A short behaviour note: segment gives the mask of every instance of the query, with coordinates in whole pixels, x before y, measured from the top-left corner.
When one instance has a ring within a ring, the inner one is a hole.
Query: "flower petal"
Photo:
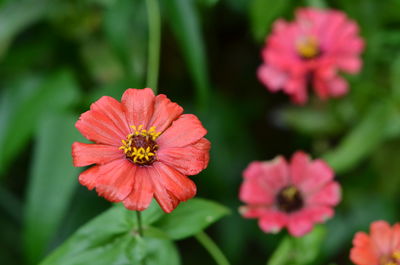
[[[112,120],[107,116],[100,112],[93,110],[89,110],[81,115],[75,126],[85,138],[97,143],[117,146],[121,146],[121,140],[126,138],[126,135],[122,133],[120,129],[116,127]]]
[[[353,245],[354,245],[350,252],[350,259],[354,264],[359,265],[374,265],[379,264],[379,259],[377,255],[376,256],[375,251],[370,238],[366,233],[362,232],[357,232],[353,240]]]
[[[291,165],[291,174],[293,183],[305,194],[311,194],[317,191],[324,185],[333,179],[334,174],[331,168],[323,161],[318,159],[311,162],[308,155],[301,151],[295,153],[292,158]]]
[[[151,168],[153,169],[151,173],[153,183],[154,187],[155,197],[162,209],[166,212],[170,212],[178,205],[180,201],[185,201],[195,196],[196,192],[196,186],[193,181],[176,170],[168,166],[161,162],[155,162]]]
[[[149,87],[144,89],[127,89],[124,93],[121,99],[123,107],[129,126],[135,125],[136,126],[143,125],[144,129],[148,127],[148,123],[150,119],[153,114],[154,104],[154,99],[155,97],[153,92]]]
[[[91,189],[95,188],[97,179],[99,175],[98,173],[100,166],[94,166],[82,172],[79,176],[79,181],[81,185],[86,186],[89,190],[93,190]]]
[[[288,219],[287,215],[281,212],[270,210],[272,211],[265,212],[259,221],[259,225],[262,230],[267,233],[276,233],[280,231],[283,227],[287,225],[287,221]]]
[[[193,144],[183,147],[169,148],[161,149],[157,154],[157,159],[162,162],[163,162],[176,169],[185,175],[195,175],[197,174],[207,167],[209,160],[209,152],[211,144],[207,139],[203,138],[197,142]]]
[[[331,182],[312,195],[308,198],[307,199],[307,203],[310,204],[325,205],[329,205],[334,206],[338,204],[341,198],[341,194],[340,185],[336,182]]]
[[[124,113],[122,104],[120,102],[113,98],[108,96],[103,96],[98,100],[91,105],[90,109],[104,114],[106,116],[112,121],[116,128],[120,131],[122,135],[127,136],[130,132],[130,130],[128,122],[127,122],[125,113]]]
[[[135,177],[137,166],[125,159],[118,159],[104,165],[101,165],[98,172],[99,175],[96,181],[96,190],[100,196],[102,196],[108,200],[114,202],[118,202],[124,200],[131,192],[133,188],[133,184]]]
[[[313,216],[309,215],[306,211],[299,211],[294,213],[289,216],[288,225],[288,230],[290,234],[296,237],[299,237],[304,235],[308,233],[312,230],[314,223]]]
[[[371,224],[370,230],[371,232],[370,234],[373,241],[375,245],[381,254],[389,254],[392,250],[391,248],[392,230],[389,224],[385,221],[376,221]]]
[[[275,92],[283,88],[283,87],[285,83],[288,79],[288,75],[282,71],[279,70],[273,67],[268,66],[264,64],[259,67],[257,74],[259,79],[271,92]]]
[[[133,184],[133,188],[131,193],[129,195],[123,202],[124,206],[129,210],[142,211],[146,209],[150,204],[153,197],[154,190],[149,169],[146,167],[137,167],[137,168]]]
[[[97,144],[88,144],[84,143],[74,142],[72,146],[72,151],[73,163],[75,167],[79,167],[86,166],[92,164],[105,164],[112,161],[116,159],[121,159],[125,157],[123,153],[116,146]]]
[[[162,132],[171,125],[171,123],[179,117],[183,113],[183,108],[177,104],[168,99],[165,95],[161,94],[155,97],[154,106],[154,112],[152,118],[150,119],[149,126],[155,126],[157,132]]]
[[[207,131],[202,125],[198,118],[194,115],[190,114],[183,114],[176,120],[172,124],[162,135],[157,139],[157,142],[160,147],[160,149],[170,147],[183,147],[196,142],[200,140],[205,134],[206,136]]]

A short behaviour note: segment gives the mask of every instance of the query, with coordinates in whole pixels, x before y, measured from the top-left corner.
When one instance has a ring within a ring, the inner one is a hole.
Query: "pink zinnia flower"
[[[334,174],[331,168],[322,160],[310,160],[308,155],[298,150],[293,156],[289,164],[283,157],[279,156],[271,161],[259,162],[261,161],[252,162],[244,172],[244,181],[240,189],[240,199],[248,205],[240,207],[241,214],[247,218],[258,218],[260,227],[263,231],[275,233],[286,227],[292,236],[302,236],[310,231],[315,223],[323,222],[334,215],[333,207],[339,203],[341,195],[339,184],[333,180]]]
[[[336,73],[341,71],[353,74],[359,72],[362,63],[359,56],[363,48],[363,40],[359,37],[357,24],[347,18],[343,12],[332,10],[324,10],[313,8],[303,8],[296,11],[296,20],[292,22],[287,22],[283,20],[279,20],[274,23],[272,34],[267,38],[266,45],[262,53],[264,63],[258,70],[258,77],[272,93],[281,90],[290,95],[295,103],[304,104],[307,100],[307,90],[310,84],[321,99],[341,96],[347,93],[347,82]]]
[[[79,175],[79,182],[90,190],[95,188],[98,194],[113,202],[122,202],[128,209],[141,211],[147,208],[154,196],[165,212],[171,212],[181,201],[185,201],[193,197],[196,193],[196,185],[187,176],[197,174],[207,167],[209,156],[210,142],[203,137],[208,133],[196,116],[189,114],[182,114],[183,108],[172,102],[164,95],[155,96],[150,88],[144,89],[129,89],[123,94],[121,103],[113,98],[105,96],[92,104],[90,110],[82,114],[76,124],[77,129],[88,139],[96,143],[88,144],[75,142],[72,147],[73,164],[78,167],[96,164]]]
[[[353,240],[353,248],[351,249],[350,258],[353,263],[357,265],[400,265],[400,223],[395,224],[392,228],[386,221],[374,221],[370,227],[370,235],[363,232],[357,232]]]

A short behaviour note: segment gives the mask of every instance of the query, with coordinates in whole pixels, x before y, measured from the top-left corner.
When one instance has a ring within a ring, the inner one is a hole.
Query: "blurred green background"
[[[274,264],[350,264],[348,257],[352,237],[356,231],[368,229],[370,221],[383,219],[392,223],[399,220],[400,154],[400,0],[350,0],[319,1],[259,0],[161,0],[162,31],[159,91],[184,107],[185,112],[198,115],[209,132],[207,138],[212,141],[211,161],[207,170],[193,178],[198,186],[198,196],[215,200],[229,207],[233,212],[207,230],[234,264],[264,264],[278,246],[285,232],[277,235],[264,234],[258,227],[256,220],[245,220],[236,212],[239,205],[238,194],[242,170],[253,160],[268,160],[281,153],[289,158],[299,148],[317,157],[322,157],[336,170],[338,181],[343,185],[343,199],[334,218],[327,222],[327,232],[322,244],[306,245],[302,251],[313,253],[310,260]],[[81,169],[72,167],[70,148],[73,141],[84,141],[73,125],[86,109],[103,94],[119,98],[127,87],[141,88],[145,86],[148,35],[145,0],[0,0],[0,264],[36,264],[74,232],[77,228],[109,207],[109,203],[78,184],[77,178]],[[342,10],[359,23],[366,45],[362,73],[348,77],[351,92],[344,98],[322,102],[314,97],[305,107],[293,106],[286,95],[269,93],[256,79],[256,71],[261,62],[260,53],[266,35],[270,32],[272,23],[278,17],[291,19],[297,6],[325,6]],[[182,264],[213,264],[210,257],[195,239],[177,241]]]

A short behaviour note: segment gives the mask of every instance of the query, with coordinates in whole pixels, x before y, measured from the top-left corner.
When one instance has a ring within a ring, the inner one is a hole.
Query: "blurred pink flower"
[[[322,160],[311,160],[308,155],[298,150],[293,156],[289,164],[281,155],[270,161],[263,162],[257,161],[251,163],[244,172],[244,181],[240,189],[240,199],[248,205],[240,207],[240,213],[247,218],[258,218],[260,228],[267,233],[274,233],[279,232],[282,228],[287,227],[290,234],[294,236],[302,236],[311,231],[314,224],[322,222],[334,215],[333,207],[339,203],[341,196],[340,186],[337,182],[333,181],[334,173],[330,167]]]
[[[359,57],[365,44],[358,34],[358,27],[356,23],[348,19],[345,13],[333,10],[325,10],[313,8],[303,8],[296,11],[296,21],[288,22],[280,19],[274,23],[272,34],[267,38],[266,45],[262,52],[264,63],[258,68],[258,76],[261,81],[272,93],[281,90],[290,95],[295,103],[304,104],[308,100],[307,90],[309,86],[313,86],[318,96],[322,99],[341,96],[347,93],[348,85],[346,81],[338,75],[338,71],[354,74],[360,71],[362,63]]]
[[[400,264],[400,223],[395,224],[392,228],[386,221],[374,221],[370,227],[370,235],[363,232],[357,232],[353,240],[353,247],[350,253],[350,258],[353,263],[357,265],[396,265]]]

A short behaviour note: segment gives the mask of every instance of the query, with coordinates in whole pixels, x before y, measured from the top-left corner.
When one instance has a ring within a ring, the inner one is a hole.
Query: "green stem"
[[[217,265],[227,265],[231,264],[229,262],[222,252],[218,247],[207,234],[202,231],[195,235],[195,237],[203,246],[209,253],[213,258]]]
[[[155,94],[157,92],[157,87],[159,66],[160,48],[161,31],[161,27],[160,10],[158,0],[147,0],[148,25],[149,29],[148,46],[148,54],[147,77],[146,86],[152,88]]]
[[[307,5],[311,7],[322,8],[327,8],[327,5],[324,0],[306,0]]]
[[[143,229],[142,222],[141,213],[140,211],[136,211],[137,220],[138,226],[138,232],[140,237],[143,237]]]

